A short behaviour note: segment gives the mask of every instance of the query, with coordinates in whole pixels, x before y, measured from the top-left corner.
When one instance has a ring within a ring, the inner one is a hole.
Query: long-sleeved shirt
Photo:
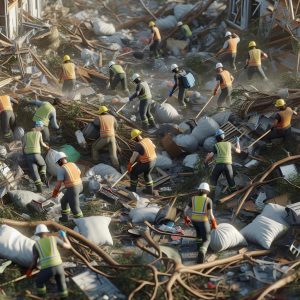
[[[141,83],[138,83],[136,87],[136,92],[129,98],[133,99],[139,96],[144,93],[145,93],[145,89]]]

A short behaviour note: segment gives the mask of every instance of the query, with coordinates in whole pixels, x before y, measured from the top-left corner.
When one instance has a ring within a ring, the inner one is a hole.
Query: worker
[[[232,192],[236,190],[233,172],[232,163],[232,149],[237,153],[241,153],[241,150],[239,142],[239,138],[237,138],[236,147],[234,147],[229,141],[224,141],[225,137],[225,133],[222,129],[218,129],[215,134],[216,141],[217,141],[214,147],[214,152],[208,153],[205,159],[204,164],[208,164],[209,160],[210,162],[216,153],[216,164],[211,176],[211,184],[215,190],[218,179],[221,174],[224,174],[227,180],[229,187],[229,191]]]
[[[214,89],[213,95],[216,96],[219,88],[221,88],[221,92],[218,98],[217,103],[220,110],[225,110],[225,103],[229,108],[231,104],[232,85],[234,78],[230,73],[229,71],[223,69],[223,64],[221,63],[217,63],[216,66],[216,70],[217,74],[216,79],[216,85]]]
[[[41,132],[43,128],[44,124],[42,121],[36,121],[33,128],[23,136],[23,152],[24,152],[31,176],[33,179],[38,193],[42,193],[42,183],[45,183],[48,187],[48,180],[46,174],[46,164],[44,159],[41,153],[41,146],[47,150],[51,148],[46,144],[44,143]]]
[[[151,113],[151,108],[152,96],[149,85],[146,81],[142,81],[140,75],[136,73],[134,74],[133,74],[131,79],[136,85],[136,92],[128,98],[131,102],[134,98],[138,97],[140,101],[139,110],[140,115],[142,122],[143,128],[147,130],[149,127],[152,128],[156,128],[156,126],[153,115]]]
[[[74,93],[76,81],[76,68],[75,64],[71,61],[71,59],[69,55],[64,55],[64,62],[62,66],[62,69],[60,78],[60,82],[63,82],[62,91],[65,97],[66,96],[72,98],[74,97]]]
[[[0,117],[1,131],[5,140],[11,140],[13,137],[13,128],[14,130],[16,124],[15,117],[13,110],[12,103],[17,104],[18,102],[11,97],[7,95],[4,94],[0,96]]]
[[[224,62],[222,63],[229,62],[233,71],[236,71],[236,64],[235,64],[237,52],[237,47],[240,40],[239,36],[234,33],[232,33],[229,31],[228,30],[225,34],[225,38],[226,40],[224,43],[223,47],[217,52],[216,57],[223,53],[221,60]]]
[[[50,138],[49,125],[50,122],[52,128],[58,131],[60,129],[56,118],[56,111],[55,107],[60,104],[61,104],[61,100],[58,98],[53,99],[53,104],[47,101],[34,100],[29,102],[29,103],[34,105],[38,107],[33,117],[33,121],[42,121],[44,124],[42,132],[44,142],[50,142]]]
[[[291,134],[291,126],[292,116],[297,114],[298,113],[291,108],[287,106],[285,100],[283,99],[279,99],[277,100],[276,101],[275,106],[278,110],[278,112],[275,117],[275,120],[272,125],[271,131],[266,137],[268,144],[267,142],[267,147],[271,147],[272,145],[272,139],[281,138],[285,139],[289,137]]]
[[[46,284],[53,276],[56,282],[59,295],[61,299],[68,297],[68,291],[66,283],[63,265],[61,257],[59,252],[57,246],[60,246],[65,249],[71,249],[72,247],[67,237],[65,232],[61,230],[59,232],[59,237],[51,235],[46,225],[42,224],[38,224],[35,230],[35,233],[39,238],[33,246],[33,261],[26,273],[27,277],[30,277],[34,268],[39,264],[40,271],[37,275],[36,279],[36,283],[37,293],[39,297],[46,297]]]
[[[182,76],[186,75],[186,71],[182,69],[183,70],[179,70],[179,68],[177,64],[172,64],[171,67],[171,72],[174,73],[174,84],[172,89],[169,93],[169,97],[171,97],[173,95],[177,88],[178,88],[178,101],[180,106],[184,108],[186,108],[186,105],[189,101],[189,99],[186,95],[186,90],[187,90],[184,86],[183,80]]]
[[[261,50],[256,48],[256,43],[255,41],[251,41],[248,46],[249,50],[248,55],[248,59],[247,57],[245,68],[247,68],[247,75],[249,80],[251,80],[255,74],[259,76],[259,78],[264,79],[262,80],[267,80],[267,78],[262,68],[261,61],[268,58],[268,55]]]
[[[190,225],[191,221],[196,231],[196,235],[198,239],[198,256],[197,263],[201,263],[205,262],[205,258],[211,239],[211,229],[217,229],[217,223],[215,218],[213,214],[213,210],[212,200],[207,196],[210,191],[209,183],[202,182],[198,188],[199,192],[199,196],[193,196],[191,200],[184,210],[184,216],[185,224]],[[189,217],[187,212],[192,208],[191,216],[191,220]],[[210,218],[211,227],[209,223]]]
[[[80,218],[84,216],[80,208],[79,194],[83,191],[83,187],[80,175],[81,175],[81,172],[77,166],[73,162],[68,162],[66,154],[62,152],[58,152],[55,157],[55,161],[59,166],[57,173],[57,182],[53,191],[52,197],[56,198],[58,195],[63,182],[66,189],[66,191],[61,199],[61,210],[62,216],[58,221],[65,222],[69,221],[70,207],[74,217],[75,218]]]
[[[151,35],[149,43],[150,47],[150,58],[154,56],[154,58],[159,58],[159,48],[161,41],[161,35],[159,30],[154,21],[150,21],[149,24],[150,29],[151,27]]]
[[[153,143],[149,138],[142,138],[142,132],[136,128],[131,131],[131,139],[137,142],[133,153],[128,164],[128,168],[127,169],[130,174],[130,187],[126,189],[131,191],[136,192],[137,187],[138,183],[138,178],[139,174],[144,173],[144,177],[146,185],[146,189],[143,190],[143,193],[153,195],[153,183],[151,175],[152,170],[155,166],[157,156],[155,150],[156,146]],[[134,163],[138,163],[135,166]]]
[[[114,61],[110,61],[108,64],[109,68],[110,83],[110,87],[112,90],[116,90],[115,89],[119,83],[121,83],[123,91],[127,93],[128,96],[129,94],[129,92],[127,84],[127,77],[125,72],[122,66],[118,64],[117,65]]]
[[[93,123],[100,131],[100,137],[93,143],[92,148],[92,158],[95,163],[99,161],[99,151],[106,147],[108,147],[110,158],[113,166],[117,169],[119,169],[119,162],[117,156],[117,147],[115,135],[115,132],[117,128],[117,122],[114,116],[110,115],[106,106],[100,106],[98,112],[99,116],[94,119]]]
[[[179,21],[177,24],[177,25],[180,29],[180,34],[179,38],[180,40],[184,40],[188,42],[188,48],[190,51],[192,40],[192,32],[188,24],[183,24],[183,22]]]

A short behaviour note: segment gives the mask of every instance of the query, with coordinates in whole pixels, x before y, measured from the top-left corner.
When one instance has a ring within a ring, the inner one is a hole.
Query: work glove
[[[131,173],[132,169],[133,168],[131,163],[129,162],[127,166],[127,169],[128,173]]]
[[[236,143],[239,143],[240,141],[240,137],[236,137]]]
[[[31,277],[32,275],[33,270],[34,269],[31,268],[27,269],[26,274],[27,277]]]
[[[170,98],[173,94],[173,91],[172,90],[168,92],[170,93],[168,95]]]
[[[217,223],[215,218],[213,219],[211,219],[211,229],[214,230],[212,229],[217,229]]]
[[[185,215],[184,220],[185,225],[189,226],[191,224],[191,220],[187,215],[186,217]]]
[[[52,193],[52,197],[55,198],[57,197],[59,193],[59,189],[54,189]]]
[[[58,234],[59,232],[59,234],[63,239],[67,237],[66,232],[62,230],[59,230]]]
[[[213,95],[216,96],[217,95],[217,91],[216,88],[213,92]]]

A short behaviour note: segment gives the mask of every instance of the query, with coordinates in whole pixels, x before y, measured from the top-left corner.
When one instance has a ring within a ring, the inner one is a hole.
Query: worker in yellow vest
[[[30,277],[34,268],[39,264],[40,271],[37,275],[36,280],[36,284],[37,292],[38,296],[42,297],[46,297],[47,290],[46,289],[46,284],[53,276],[56,282],[60,298],[63,299],[68,297],[68,291],[66,283],[63,265],[61,257],[57,245],[65,249],[71,249],[72,247],[67,237],[65,232],[61,230],[59,232],[59,237],[54,236],[50,235],[50,233],[46,225],[42,224],[38,224],[36,228],[35,233],[39,238],[35,243],[33,247],[33,262],[29,269],[28,269],[26,273],[27,277]]]
[[[291,123],[293,115],[297,115],[297,112],[295,111],[291,108],[287,106],[285,100],[283,99],[279,99],[277,100],[276,101],[275,106],[278,110],[278,112],[275,117],[275,121],[274,121],[272,126],[271,131],[267,136],[266,138],[268,142],[266,147],[271,147],[272,145],[272,139],[281,138],[285,140],[291,135]]]
[[[149,138],[144,138],[141,136],[142,132],[136,128],[131,131],[131,139],[136,142],[135,148],[133,153],[128,164],[127,170],[130,174],[130,185],[127,189],[131,191],[136,192],[137,187],[138,183],[138,176],[143,172],[146,185],[146,189],[143,190],[143,193],[153,195],[153,181],[151,175],[152,170],[155,166],[157,156],[155,151],[156,147],[153,143]],[[137,162],[135,166],[132,165]]]
[[[100,133],[100,137],[93,143],[92,148],[92,158],[95,163],[99,162],[100,157],[99,152],[108,146],[109,156],[110,154],[110,159],[114,168],[119,169],[119,163],[117,155],[117,145],[115,136],[115,132],[117,128],[117,122],[114,116],[110,115],[106,106],[100,106],[98,111],[99,117],[94,118],[93,124],[99,129]]]
[[[52,197],[56,198],[58,195],[63,182],[66,189],[66,191],[61,199],[61,210],[62,216],[58,221],[64,222],[68,222],[70,212],[72,211],[74,218],[80,218],[84,216],[80,208],[80,202],[79,197],[83,190],[83,187],[81,177],[80,178],[81,173],[80,169],[72,162],[68,162],[66,154],[62,152],[58,152],[56,155],[55,160],[59,167],[57,173],[57,182],[53,191]]]
[[[197,263],[201,263],[205,262],[205,258],[211,239],[211,229],[217,229],[217,223],[215,218],[213,214],[213,206],[212,201],[207,195],[209,194],[210,190],[209,184],[204,182],[199,185],[198,189],[200,192],[198,196],[193,196],[191,200],[186,207],[184,211],[185,218],[184,219],[186,225],[189,225],[191,221],[195,229],[198,240],[198,254]],[[188,214],[188,212],[191,208],[191,220]],[[211,224],[212,225],[208,224],[210,219]]]
[[[179,38],[180,40],[184,40],[188,42],[188,47],[189,51],[191,49],[192,37],[192,32],[188,24],[183,24],[183,22],[179,21],[177,24],[180,30],[180,34]]]
[[[151,27],[151,35],[149,44],[150,46],[150,58],[154,56],[154,58],[159,58],[159,49],[161,41],[161,35],[159,30],[154,21],[150,21],[149,24],[150,29]]]
[[[123,91],[126,92],[127,95],[129,95],[129,92],[127,84],[127,77],[125,72],[122,66],[118,64],[117,65],[114,61],[110,61],[108,64],[109,68],[110,83],[110,87],[112,90],[116,90],[115,89],[119,83],[121,83]]]
[[[240,41],[240,39],[238,35],[229,31],[225,32],[225,37],[226,41],[224,43],[223,47],[217,52],[216,57],[223,53],[221,60],[224,63],[229,62],[231,67],[233,71],[236,71],[236,64],[235,64],[237,52],[238,44]]]
[[[217,95],[218,90],[220,87],[221,91],[217,101],[219,109],[221,110],[225,110],[225,106],[230,107],[231,103],[232,85],[234,78],[230,73],[229,71],[223,69],[223,67],[222,63],[217,63],[216,66],[216,70],[217,74],[216,79],[216,85],[214,89],[213,96]]]
[[[18,104],[17,103],[17,101],[7,95],[1,95],[0,98],[0,116],[1,132],[3,135],[4,139],[9,140],[13,139],[13,130],[16,124],[15,117],[13,110],[12,103]]]
[[[249,80],[251,80],[252,79],[254,75],[258,75],[259,79],[267,80],[267,78],[262,68],[262,60],[268,58],[268,55],[261,50],[256,48],[256,43],[255,41],[251,41],[248,46],[249,50],[248,55],[248,59],[247,57],[245,68],[247,68],[247,75]]]
[[[76,82],[76,68],[75,64],[71,61],[71,59],[69,55],[64,55],[64,62],[62,66],[61,76],[60,77],[60,82],[63,82],[62,91],[65,97],[66,96],[72,98],[74,97],[75,86]]]
[[[38,193],[42,193],[42,182],[48,186],[48,180],[46,174],[46,164],[44,159],[41,153],[41,147],[43,147],[47,150],[51,149],[48,145],[43,142],[41,131],[44,125],[42,121],[36,121],[35,126],[32,130],[26,133],[23,138],[23,150],[31,176],[33,179]]]

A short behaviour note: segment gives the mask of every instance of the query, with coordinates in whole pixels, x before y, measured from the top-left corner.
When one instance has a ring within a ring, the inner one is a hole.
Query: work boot
[[[39,184],[37,185],[36,186],[36,192],[38,193],[42,193],[43,192],[42,187],[42,186],[43,185]]]
[[[62,215],[59,219],[60,222],[65,222],[63,223],[68,222],[69,219],[67,214],[62,214]]]
[[[152,128],[157,128],[157,126],[154,120],[152,119],[150,119],[149,122],[149,127]]]
[[[141,191],[145,194],[152,195],[153,195],[153,186],[146,186],[146,188]]]
[[[49,182],[47,177],[46,174],[41,174],[41,179],[44,184],[49,188]]]

